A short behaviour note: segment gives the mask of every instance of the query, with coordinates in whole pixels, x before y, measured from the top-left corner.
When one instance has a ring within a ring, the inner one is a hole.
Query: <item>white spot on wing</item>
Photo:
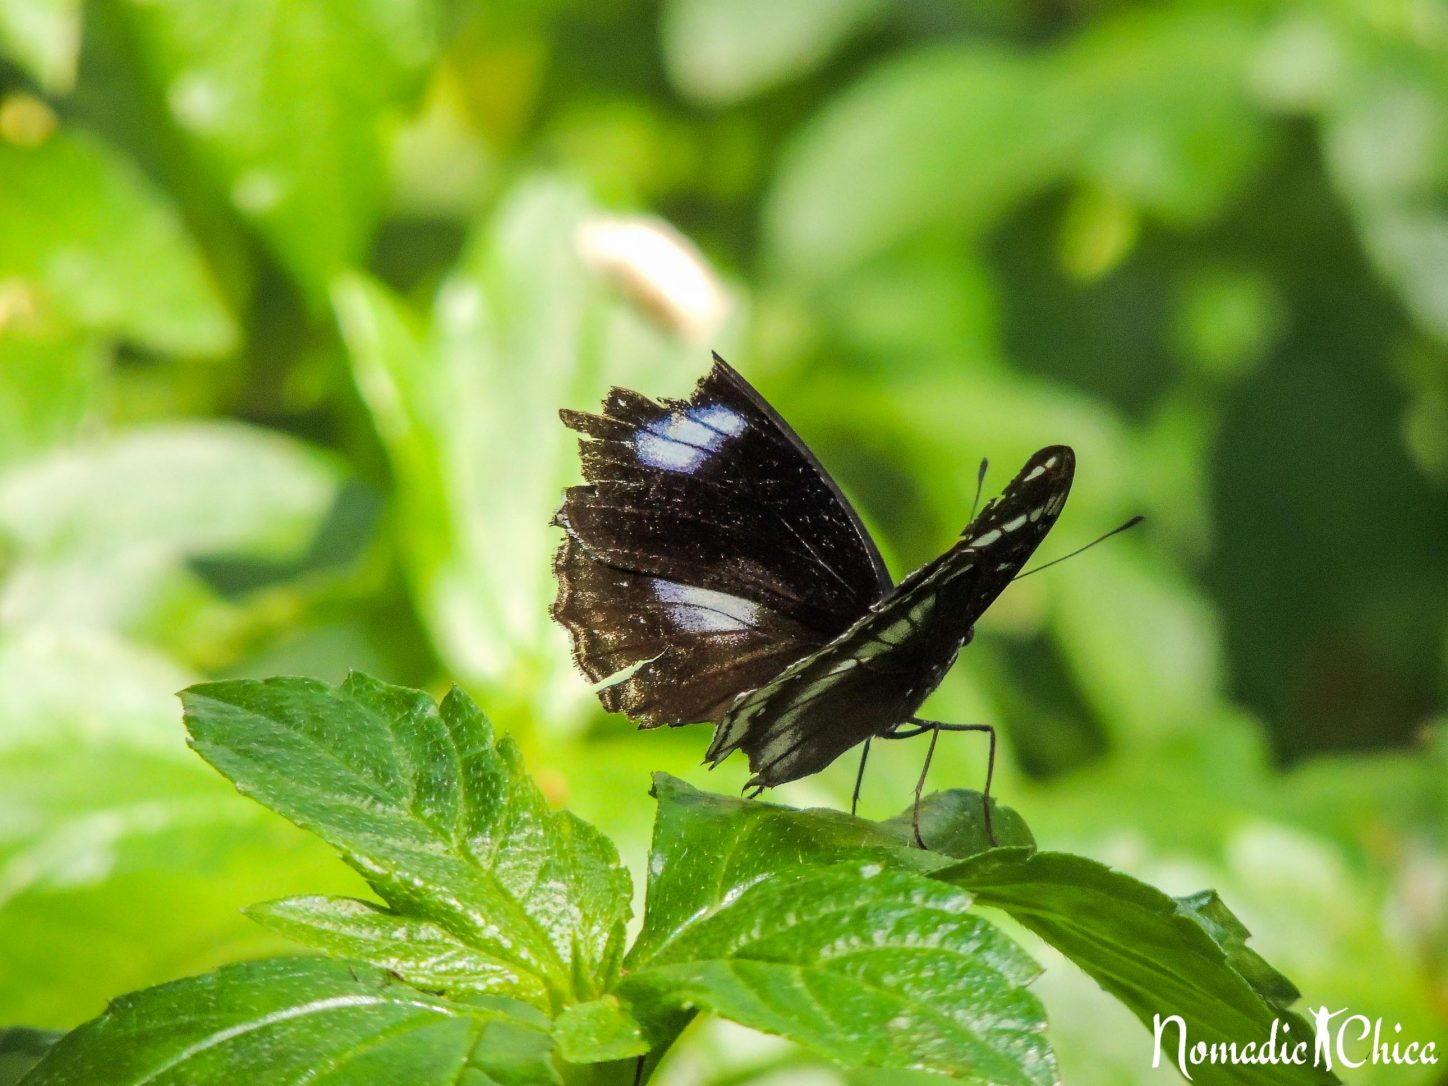
[[[747,425],[744,418],[727,406],[715,403],[675,411],[663,418],[650,422],[635,433],[634,446],[641,460],[647,465],[663,470],[686,474],[693,472],[727,443],[728,439],[742,433]]]
[[[679,629],[694,633],[713,633],[736,632],[754,627],[760,611],[759,604],[730,594],[656,578],[652,583],[652,591],[659,600],[665,603],[668,616]]]
[[[993,543],[1000,537],[1001,533],[999,529],[992,529],[992,530],[980,536],[971,542],[971,547],[983,547],[988,546]]]
[[[1043,474],[1046,469],[1046,465],[1038,465],[1027,474],[1024,477],[1022,481],[1029,481]]]
[[[699,422],[728,436],[737,436],[743,432],[746,427],[746,422],[737,412],[722,404],[707,404],[690,410],[689,414]]]
[[[1001,526],[1003,531],[1008,532],[1012,532],[1023,526],[1026,522],[1026,516],[1023,514],[1006,523]]]

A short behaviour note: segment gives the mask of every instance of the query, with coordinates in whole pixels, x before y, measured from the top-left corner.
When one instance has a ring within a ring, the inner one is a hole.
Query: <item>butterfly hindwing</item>
[[[596,682],[636,666],[632,674],[597,691],[606,710],[625,713],[647,726],[720,719],[741,690],[754,687],[818,645],[818,639],[787,618],[745,598],[611,566],[590,558],[582,545],[570,533],[554,561],[560,588],[552,611],[572,634],[577,659]]]
[[[817,772],[855,744],[906,722],[942,679],[978,618],[1018,573],[1055,522],[1067,498],[1074,472],[1074,457],[1070,448],[1054,445],[1035,454],[1001,495],[973,520],[954,547],[904,580],[842,635],[736,701],[717,730],[707,758],[716,763],[737,748],[746,751],[753,774],[750,784],[767,788]]]
[[[562,411],[565,423],[582,434],[580,449],[586,484],[569,489],[555,522],[568,533],[554,563],[560,586],[552,613],[573,635],[575,654],[583,671],[596,681],[634,670],[599,693],[606,707],[630,713],[647,726],[721,719],[734,697],[773,678],[786,665],[812,652],[846,629],[891,586],[882,559],[852,508],[795,433],[743,379],[716,355],[714,365],[687,400],[656,402],[624,388],[611,390],[600,414]]]

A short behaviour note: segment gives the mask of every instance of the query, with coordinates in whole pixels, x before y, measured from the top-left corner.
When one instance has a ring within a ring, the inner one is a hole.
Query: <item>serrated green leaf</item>
[[[1235,971],[1244,977],[1257,993],[1275,1007],[1284,1010],[1299,999],[1301,994],[1288,978],[1274,968],[1246,944],[1250,933],[1213,890],[1205,890],[1189,896],[1176,899],[1179,911],[1196,921],[1226,954],[1228,962]]]
[[[548,992],[539,977],[519,971],[511,962],[490,956],[454,935],[441,925],[415,917],[398,915],[375,903],[336,897],[304,896],[253,906],[246,913],[265,926],[288,937],[338,957],[364,961],[385,968],[416,988],[456,995],[511,993],[534,1005],[547,1005]]]
[[[0,1028],[0,1086],[15,1086],[31,1068],[35,1066],[63,1035],[59,1032],[45,1031],[22,1027]]]
[[[512,740],[495,741],[490,724],[473,702],[456,689],[438,706],[426,695],[354,674],[340,688],[301,678],[203,684],[182,693],[194,747],[243,791],[335,845],[400,917],[432,921],[491,961],[510,966],[518,979],[510,984],[501,974],[489,988],[549,1007],[599,994],[617,970],[629,908],[630,880],[608,839],[566,812],[552,812],[529,777]]]
[[[587,1064],[606,1062],[644,1055],[651,1050],[640,1023],[617,997],[609,995],[568,1007],[554,1020],[553,1035],[563,1058],[572,1063]]]
[[[56,319],[92,331],[130,340],[157,351],[202,355],[220,354],[232,346],[237,332],[203,258],[186,233],[179,214],[136,168],[104,142],[76,131],[61,130],[33,148],[0,139],[0,279],[13,279],[29,294],[31,307]]]
[[[361,257],[378,213],[383,189],[382,121],[412,93],[434,47],[436,13],[430,0],[346,2],[342,0],[277,0],[260,8],[247,0],[210,3],[202,10],[183,0],[126,4],[131,40],[176,125],[215,186],[254,227],[317,307],[324,305],[334,276]]]
[[[24,1081],[26,1086],[176,1086],[206,1082],[287,1082],[299,1079],[328,1086],[372,1086],[389,1081],[424,1086],[541,1084],[560,1081],[549,1057],[547,1022],[520,1005],[465,1005],[436,998],[399,983],[383,971],[359,964],[316,958],[294,958],[245,963],[128,995],[114,1001],[105,1013],[62,1039]]]
[[[707,347],[668,336],[615,296],[579,256],[583,229],[597,215],[576,188],[551,179],[521,184],[490,221],[480,225],[456,271],[441,285],[425,322],[383,286],[360,277],[348,277],[335,292],[335,305],[357,384],[371,411],[398,480],[399,520],[407,572],[422,615],[450,671],[487,688],[492,703],[528,705],[528,716],[560,730],[579,722],[582,707],[595,705],[571,661],[565,633],[549,618],[545,604],[555,591],[550,560],[560,535],[550,522],[566,486],[578,481],[577,436],[559,422],[560,406],[591,407],[612,383],[663,391],[683,391],[707,366]]]
[[[705,1010],[758,1029],[784,1036],[846,1063],[969,1074],[989,1083],[1046,1083],[1054,1081],[1054,1061],[1044,1038],[1044,1014],[1026,987],[1038,970],[1016,946],[969,909],[969,895],[937,892],[921,873],[950,862],[946,857],[901,845],[898,832],[832,811],[799,811],[704,794],[662,774],[654,782],[659,803],[645,923],[616,992],[631,1003],[635,1014],[652,1022],[661,1010]]]
[[[897,832],[833,810],[800,811],[776,805],[702,792],[664,772],[654,776],[654,793],[659,803],[651,852],[644,925],[626,960],[632,970],[660,958],[688,925],[699,923],[726,906],[745,888],[788,868],[849,863],[887,865],[925,872],[948,864],[950,858],[908,847]]]
[[[1052,1083],[1055,1065],[1044,1035],[1046,1017],[1037,999],[1024,989],[1039,971],[1024,953],[969,908],[970,896],[959,891],[939,893],[927,878],[869,863],[784,870],[750,887],[708,917],[685,928],[648,965],[630,973],[616,991],[639,1007],[654,1003],[711,1013],[794,1040],[845,1064],[951,1072],[994,1083]]]
[[[1309,1025],[1268,1001],[1238,969],[1246,930],[1214,908],[1215,921],[1209,926],[1165,893],[1094,861],[1066,854],[1000,850],[979,855],[934,873],[934,877],[974,892],[978,904],[1001,908],[1077,964],[1151,1028],[1154,1016],[1180,1015],[1188,1025],[1189,1044],[1266,1042],[1275,1019],[1289,1021],[1300,1038],[1311,1037]],[[1337,1080],[1325,1070],[1308,1066],[1215,1063],[1190,1066],[1194,1083],[1329,1083]],[[1176,1056],[1175,1048],[1163,1042],[1164,1058]],[[1169,1026],[1165,1035],[1175,1043],[1176,1029]],[[1211,932],[1226,935],[1225,947]]]

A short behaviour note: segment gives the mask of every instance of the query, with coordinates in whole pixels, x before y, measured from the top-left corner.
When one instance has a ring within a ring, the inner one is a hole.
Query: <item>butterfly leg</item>
[[[859,797],[860,797],[865,767],[870,747],[871,738],[866,738],[864,742],[852,798],[851,809],[851,816],[856,815]]]
[[[931,738],[925,761],[915,789],[915,801],[912,814],[912,826],[915,844],[922,850],[926,849],[920,829],[920,811],[922,800],[922,793],[929,767],[933,756],[940,732],[939,726],[930,729]]]
[[[984,731],[989,737],[988,761],[984,788],[982,794],[983,822],[989,842],[993,847],[999,844],[993,829],[990,796],[997,746],[997,732],[991,724],[957,724],[923,720],[912,717],[887,734],[888,738],[909,738],[929,731],[932,735],[930,746],[916,789],[916,801],[912,819],[917,845],[925,847],[919,832],[919,816],[922,792],[939,733],[943,731],[963,732],[968,731]]]

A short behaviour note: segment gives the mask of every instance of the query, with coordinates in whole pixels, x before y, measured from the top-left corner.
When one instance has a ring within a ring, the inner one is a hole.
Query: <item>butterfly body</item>
[[[949,550],[895,585],[859,517],[802,441],[755,391],[719,357],[688,400],[656,402],[626,389],[612,389],[599,415],[564,410],[564,423],[578,431],[586,485],[570,488],[555,521],[566,533],[554,563],[560,587],[552,613],[571,633],[578,665],[596,682],[605,708],[628,713],[646,727],[710,721],[717,727],[707,758],[714,765],[737,748],[749,755],[753,786],[768,787],[814,773],[856,744],[904,725],[944,677],[981,614],[1019,571],[1059,515],[1070,487],[1075,459],[1067,446],[1051,446],[1033,455],[1000,497],[986,506]]]

